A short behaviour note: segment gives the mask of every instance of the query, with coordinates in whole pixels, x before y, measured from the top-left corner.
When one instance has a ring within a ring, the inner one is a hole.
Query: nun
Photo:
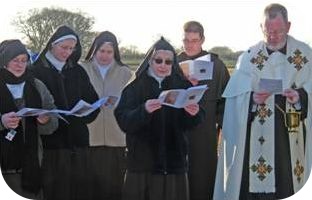
[[[127,155],[127,169],[123,192],[123,200],[157,200],[161,199],[172,200],[189,200],[187,173],[188,165],[187,157],[188,151],[187,131],[191,129],[201,122],[204,112],[197,103],[188,105],[179,109],[162,105],[158,97],[162,91],[172,89],[184,89],[190,87],[191,83],[185,79],[178,65],[175,50],[162,36],[150,49],[147,53],[143,61],[138,68],[135,75],[123,90],[120,101],[115,111],[115,116],[120,127],[126,133]]]
[[[92,181],[89,187],[91,189],[92,199],[111,200],[121,200],[121,193],[123,184],[125,169],[125,147],[126,145],[124,132],[122,132],[117,123],[114,114],[116,103],[121,94],[122,90],[132,76],[131,70],[121,60],[117,40],[115,35],[107,30],[99,34],[94,40],[89,50],[84,62],[81,63],[88,75],[92,84],[100,98],[107,97],[112,100],[101,107],[101,110],[95,121],[94,121],[88,125],[90,133],[89,137],[90,141],[89,156],[91,167],[90,173],[90,178]]]
[[[87,149],[89,144],[89,133],[87,124],[92,122],[97,116],[100,110],[97,110],[92,113],[84,117],[68,116],[64,116],[67,122],[60,120],[58,129],[51,135],[43,137],[44,156],[43,163],[43,188],[44,198],[49,200],[62,199],[89,199],[88,185],[90,181],[88,174],[89,170],[88,165]],[[98,100],[98,96],[90,81],[88,76],[84,69],[77,63],[81,55],[81,45],[78,35],[70,28],[66,26],[60,26],[53,34],[40,54],[33,66],[32,70],[36,77],[46,84],[54,97],[56,106],[60,109],[65,110],[70,110],[80,99],[91,104]]]
[[[2,174],[5,181],[12,190],[21,196],[31,199],[36,199],[40,197],[41,181],[40,167],[42,156],[42,149],[40,135],[45,135],[52,134],[58,125],[58,121],[56,117],[44,115],[34,116],[22,118],[17,115],[17,111],[25,107],[31,108],[54,109],[55,107],[53,98],[46,86],[39,80],[33,77],[26,67],[29,61],[29,56],[25,46],[18,40],[4,40],[0,45],[0,119],[0,161]]]

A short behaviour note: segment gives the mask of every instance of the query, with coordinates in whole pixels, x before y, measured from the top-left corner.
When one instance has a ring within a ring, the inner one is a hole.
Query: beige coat
[[[122,90],[132,76],[132,72],[128,67],[124,66],[119,66],[115,61],[112,65],[108,70],[105,79],[102,78],[99,69],[91,62],[86,63],[80,63],[86,71],[89,77],[91,82],[100,98],[110,96],[115,96],[120,97]],[[95,120],[90,124],[88,126],[90,132],[89,136],[90,140],[90,146],[108,146],[121,147],[125,146],[125,134],[122,132],[117,123],[114,114],[114,110],[118,102],[117,102],[113,108],[102,106],[101,111]]]

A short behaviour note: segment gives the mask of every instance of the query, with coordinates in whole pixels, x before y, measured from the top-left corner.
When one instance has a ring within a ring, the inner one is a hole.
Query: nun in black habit
[[[172,89],[184,89],[190,87],[191,83],[184,78],[179,68],[174,49],[163,37],[151,47],[137,71],[135,77],[124,89],[119,103],[115,111],[115,115],[120,128],[126,133],[126,142],[128,150],[127,159],[127,170],[123,193],[123,200],[188,200],[188,183],[186,174],[188,166],[187,156],[188,152],[188,143],[186,135],[187,131],[201,122],[204,113],[197,103],[179,109],[161,105],[160,100],[157,98],[162,91]]]
[[[84,117],[64,116],[69,123],[59,120],[59,128],[55,131],[53,135],[43,137],[44,154],[43,165],[43,189],[45,199],[49,199],[53,200],[60,199],[89,199],[88,186],[89,181],[88,170],[87,148],[89,144],[89,133],[87,124],[90,123],[97,117],[99,110],[96,111]],[[91,104],[98,100],[98,96],[91,83],[85,70],[77,63],[81,55],[81,47],[78,35],[73,30],[66,26],[60,26],[54,33],[34,64],[32,70],[36,77],[46,84],[54,97],[56,106],[60,109],[65,110],[70,110],[79,100],[83,100]]]
[[[10,188],[18,194],[26,198],[36,199],[39,197],[39,193],[41,186],[41,178],[40,167],[42,156],[40,134],[51,134],[58,127],[58,122],[56,117],[43,115],[37,116],[33,116],[22,118],[17,116],[16,112],[25,107],[32,108],[55,109],[54,99],[44,84],[33,77],[26,67],[29,60],[29,55],[24,45],[18,40],[5,40],[0,45],[0,119],[0,157],[1,171],[4,179]]]

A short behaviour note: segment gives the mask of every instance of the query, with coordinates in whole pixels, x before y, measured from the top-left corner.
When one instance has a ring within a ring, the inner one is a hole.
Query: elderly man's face
[[[288,33],[290,28],[290,22],[285,22],[282,16],[280,15],[279,15],[273,19],[264,19],[264,23],[261,24],[262,31],[264,35],[264,40],[266,43],[268,48],[272,50],[276,50],[280,49],[286,44],[287,36]]]

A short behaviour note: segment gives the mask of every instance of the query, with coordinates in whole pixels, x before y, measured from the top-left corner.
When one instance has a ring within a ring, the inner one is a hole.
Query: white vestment
[[[308,95],[308,111],[306,120],[304,122],[306,126],[306,140],[305,149],[302,148],[303,144],[293,142],[293,136],[289,137],[290,141],[292,166],[293,170],[296,166],[297,157],[302,157],[299,160],[300,173],[295,174],[292,169],[294,188],[296,193],[304,184],[308,178],[311,170],[312,150],[312,87],[312,51],[309,46],[288,35],[287,44],[286,55],[279,52],[275,52],[269,55],[264,42],[260,42],[241,55],[236,66],[236,71],[232,76],[223,94],[226,99],[222,131],[223,135],[221,147],[221,153],[218,162],[214,196],[214,200],[238,200],[239,198],[243,167],[249,109],[250,95],[252,91],[257,91],[260,78],[282,79],[284,89],[290,88],[294,85],[298,88],[303,88]],[[250,145],[253,145],[250,160],[255,159],[260,160],[256,157],[258,150],[265,155],[265,161],[271,162],[269,173],[265,173],[264,181],[259,181],[250,174],[253,179],[250,183],[250,188],[251,192],[275,192],[274,161],[274,136],[268,135],[267,141],[272,142],[266,148],[254,147],[255,139],[251,137]],[[267,123],[266,132],[274,132],[274,95],[272,95],[264,102],[269,110],[270,108],[271,121],[266,117]],[[254,131],[261,135],[260,128],[253,122],[251,129],[252,135]],[[302,130],[302,124],[299,129]],[[301,155],[304,150],[305,154]],[[299,134],[302,134],[300,130]]]

